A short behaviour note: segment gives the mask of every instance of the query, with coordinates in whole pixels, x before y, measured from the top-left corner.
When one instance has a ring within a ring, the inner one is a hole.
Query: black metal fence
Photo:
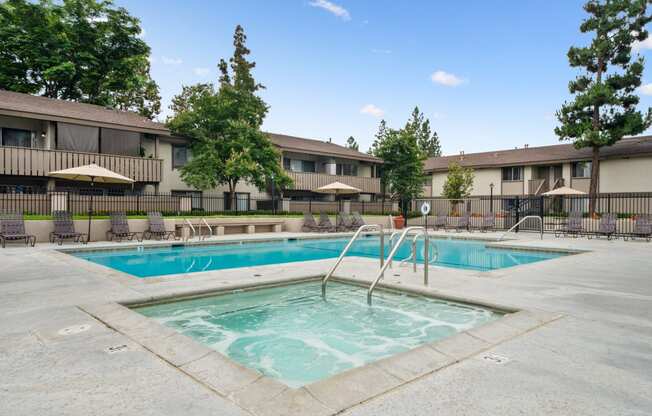
[[[554,232],[565,228],[570,213],[579,213],[582,217],[582,229],[586,234],[596,233],[599,229],[601,216],[606,213],[616,214],[616,233],[621,234],[630,234],[633,230],[637,216],[652,216],[652,193],[608,193],[595,196],[595,208],[593,213],[589,212],[591,199],[588,195],[549,196],[481,196],[458,200],[452,200],[441,198],[421,198],[413,201],[411,209],[414,218],[409,219],[409,225],[422,225],[425,218],[417,215],[423,202],[428,202],[432,208],[428,221],[434,221],[435,216],[446,216],[448,225],[454,226],[464,214],[469,214],[469,228],[481,228],[484,216],[494,216],[494,229],[507,230],[529,215],[543,218],[544,232]],[[527,231],[539,231],[539,221],[535,219],[527,219],[517,229]]]

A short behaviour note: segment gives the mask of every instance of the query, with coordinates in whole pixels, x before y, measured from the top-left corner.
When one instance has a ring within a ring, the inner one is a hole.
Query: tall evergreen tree
[[[626,136],[639,134],[648,128],[652,121],[652,110],[648,109],[645,115],[636,109],[639,99],[635,92],[636,88],[640,86],[645,61],[639,55],[632,61],[632,46],[635,41],[643,41],[649,36],[644,26],[652,19],[647,13],[647,0],[590,0],[583,6],[589,16],[580,26],[581,33],[592,33],[593,37],[590,44],[584,47],[570,47],[567,57],[572,68],[581,68],[584,72],[569,83],[569,92],[574,95],[573,101],[564,103],[562,107],[556,114],[561,125],[554,130],[561,140],[572,140],[576,148],[592,148],[592,156],[590,192],[590,212],[594,213],[599,176],[600,147],[610,146]]]
[[[383,141],[387,133],[388,129],[386,122],[383,118],[379,125],[378,130],[374,137],[374,141],[371,146],[368,150],[367,153],[378,157],[377,153],[381,142]]]
[[[359,146],[357,142],[353,136],[349,136],[349,137],[346,142],[346,146],[351,149],[358,150],[359,150]]]
[[[134,111],[151,118],[160,112],[160,99],[158,86],[150,77],[149,47],[141,38],[140,22],[123,8],[114,7],[111,1],[81,0],[65,0],[61,2],[18,0],[0,1],[0,89],[7,90],[112,107],[123,110]]]
[[[235,206],[235,195],[237,186],[240,181],[246,181],[263,189],[270,180],[274,180],[276,185],[282,188],[291,185],[291,180],[280,166],[280,155],[265,133],[260,130],[269,106],[255,93],[264,87],[255,81],[251,72],[256,64],[246,58],[250,52],[246,47],[246,38],[242,27],[237,25],[234,36],[234,54],[228,64],[222,58],[218,65],[220,72],[219,85],[217,89],[211,84],[200,84],[184,87],[182,92],[174,98],[171,108],[175,113],[168,121],[169,128],[174,132],[191,138],[192,159],[181,169],[181,178],[188,184],[199,189],[212,189],[219,185],[227,185],[232,199],[231,206]]]
[[[431,130],[429,119],[425,118],[424,114],[420,112],[419,108],[415,107],[410,118],[405,127],[410,133],[416,136],[417,143],[420,148],[426,157],[436,157],[441,156],[441,147],[437,133]]]

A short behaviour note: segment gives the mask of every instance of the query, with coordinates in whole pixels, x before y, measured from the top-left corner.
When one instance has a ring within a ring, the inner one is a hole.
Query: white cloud
[[[375,54],[391,54],[392,52],[392,50],[388,49],[377,49],[373,48],[375,49],[371,49],[371,52]]]
[[[384,111],[378,107],[372,104],[367,104],[360,109],[360,113],[363,114],[367,114],[372,116],[378,118],[382,117],[384,115]]]
[[[344,20],[350,20],[351,18],[350,13],[346,9],[339,5],[333,3],[327,0],[314,0],[309,3],[310,6],[320,8],[327,11]]]
[[[174,58],[163,56],[162,55],[161,59],[164,64],[169,65],[179,65],[184,62],[179,58]]]
[[[644,95],[652,95],[652,83],[647,83],[649,84],[644,84],[639,87],[639,92]]]
[[[632,46],[632,49],[637,52],[646,49],[652,49],[652,37],[648,37],[648,38],[641,42],[635,41]]]
[[[442,70],[436,70],[431,76],[431,80],[436,83],[446,86],[451,87],[455,87],[461,84],[466,82],[465,80],[451,73],[446,72]]]
[[[193,69],[193,73],[198,76],[206,76],[210,73],[210,69],[209,68],[201,67],[196,67],[194,68]]]

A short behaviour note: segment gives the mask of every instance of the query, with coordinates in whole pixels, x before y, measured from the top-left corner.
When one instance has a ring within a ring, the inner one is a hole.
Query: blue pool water
[[[138,312],[178,331],[246,366],[295,388],[330,376],[416,347],[425,343],[434,342],[499,318],[502,313],[475,306],[419,296],[411,296],[377,290],[374,294],[373,307],[366,304],[366,289],[335,282],[329,284],[327,300],[322,300],[319,282],[313,282],[209,297],[136,308]]]
[[[303,261],[337,258],[347,243],[349,239],[305,239],[227,244],[194,245],[186,246],[181,245],[155,248],[141,248],[72,252],[75,256],[142,278],[165,275]],[[487,247],[483,242],[467,240],[432,239],[433,243],[436,247],[436,261],[430,264],[441,266],[482,271],[486,271],[545,260],[562,256],[564,253],[510,250]],[[366,237],[357,241],[349,252],[348,256],[359,256],[377,259],[379,254],[379,241],[377,237]],[[400,248],[394,259],[401,260],[410,256],[410,242],[406,241]],[[423,248],[423,240],[418,242],[418,260],[422,260]],[[385,249],[385,255],[390,254],[388,245]]]

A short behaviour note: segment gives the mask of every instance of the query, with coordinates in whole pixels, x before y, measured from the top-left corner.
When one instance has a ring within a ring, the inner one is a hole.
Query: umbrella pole
[[[87,235],[88,240],[87,240],[89,243],[91,236],[91,224],[93,203],[94,185],[94,177],[91,177],[91,182],[90,184],[91,188],[91,192],[89,205],[88,214],[88,237]]]

